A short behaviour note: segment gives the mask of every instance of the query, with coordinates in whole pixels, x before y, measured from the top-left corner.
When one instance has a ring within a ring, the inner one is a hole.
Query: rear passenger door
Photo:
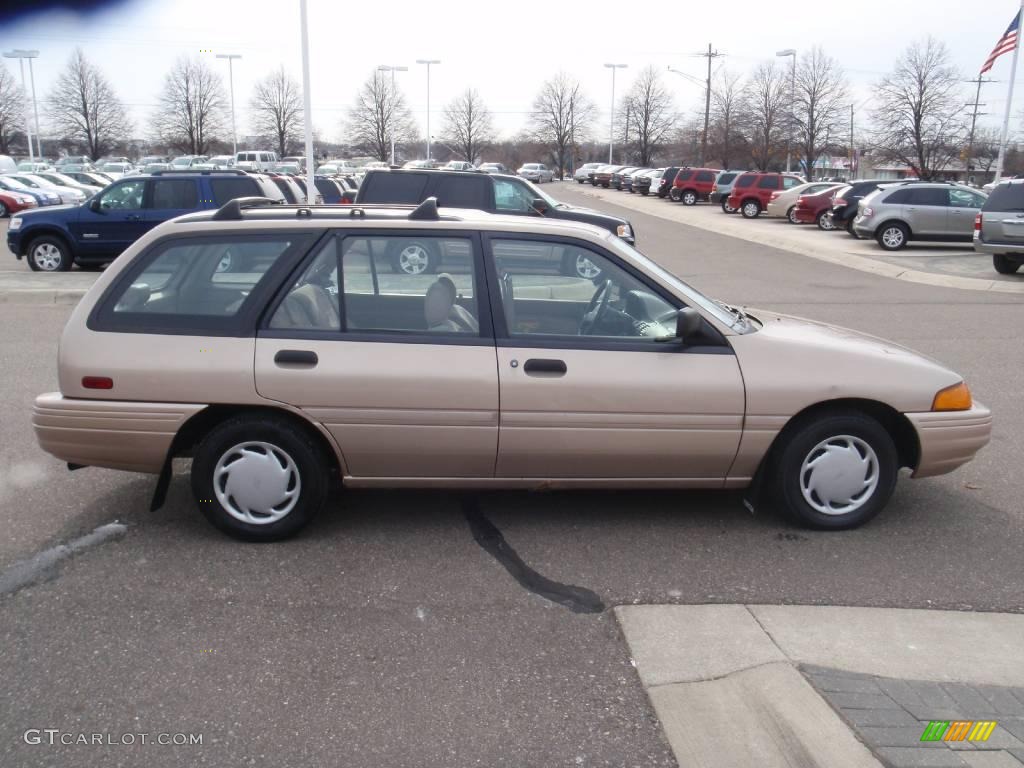
[[[174,178],[158,176],[151,181],[150,196],[145,218],[147,230],[162,222],[199,209],[198,180],[193,178]]]
[[[984,204],[985,198],[980,195],[969,190],[958,188],[950,188],[947,192],[948,198],[947,231],[952,236],[973,237],[974,225],[974,220]]]
[[[947,188],[911,187],[907,202],[903,207],[903,212],[913,234],[923,236],[929,236],[942,235],[946,233],[948,207],[948,192]]]
[[[264,315],[256,343],[255,374],[259,395],[300,408],[332,434],[344,457],[346,475],[369,486],[386,477],[429,486],[436,478],[493,478],[498,436],[498,382],[494,341],[478,236],[464,232],[348,231],[328,235],[299,268]],[[414,243],[425,244],[443,254],[442,273],[405,274],[392,267],[395,255]]]

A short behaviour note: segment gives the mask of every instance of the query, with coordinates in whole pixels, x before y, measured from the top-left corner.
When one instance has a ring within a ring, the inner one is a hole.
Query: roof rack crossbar
[[[169,169],[152,171],[149,175],[155,176],[173,174],[198,174],[207,175],[211,174],[248,175],[246,171],[239,169],[211,169],[189,168],[181,169]]]
[[[242,220],[242,210],[249,208],[275,204],[275,201],[269,198],[257,196],[235,198],[227,202],[219,208],[213,216],[211,220]]]

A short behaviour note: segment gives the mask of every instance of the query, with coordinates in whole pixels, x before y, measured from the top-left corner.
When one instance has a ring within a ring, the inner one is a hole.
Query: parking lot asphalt
[[[902,479],[886,511],[863,529],[840,533],[811,532],[793,527],[767,509],[752,517],[734,492],[496,493],[479,497],[479,514],[448,493],[355,491],[336,495],[326,514],[295,540],[270,546],[244,545],[224,538],[205,523],[192,504],[184,465],[175,476],[164,510],[148,512],[154,478],[91,468],[71,473],[36,447],[28,420],[33,396],[56,387],[55,346],[70,306],[0,304],[0,354],[5,384],[0,393],[0,520],[8,533],[0,542],[0,568],[117,518],[128,533],[67,560],[44,582],[0,598],[0,765],[207,765],[674,765],[610,609],[636,603],[786,603],[1024,611],[1024,509],[1020,503],[1018,465],[1024,442],[1018,378],[1024,364],[1019,328],[1024,296],[921,285],[876,276],[655,217],[582,195],[568,183],[544,186],[561,199],[630,215],[642,250],[709,294],[736,303],[825,320],[893,339],[942,360],[964,374],[976,396],[995,411],[993,442],[969,465],[948,476],[918,481]],[[25,745],[21,735],[28,727],[111,733],[200,732],[202,747]],[[591,611],[536,595],[536,581],[517,581],[495,556],[494,535],[538,576],[597,596]]]

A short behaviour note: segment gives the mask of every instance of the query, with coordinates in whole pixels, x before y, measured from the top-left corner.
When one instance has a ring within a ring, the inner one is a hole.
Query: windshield
[[[663,282],[674,288],[690,303],[699,307],[728,327],[740,333],[745,333],[753,330],[753,326],[744,319],[742,313],[734,313],[728,310],[725,305],[706,296],[659,265],[617,236],[610,234],[606,242],[615,250],[640,263]]]

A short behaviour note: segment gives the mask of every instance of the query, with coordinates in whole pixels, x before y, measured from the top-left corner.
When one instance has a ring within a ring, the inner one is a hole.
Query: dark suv
[[[607,230],[632,244],[635,240],[633,229],[627,220],[585,208],[572,206],[555,200],[524,179],[508,175],[453,171],[421,170],[382,170],[369,170],[358,188],[355,204],[417,204],[431,197],[436,198],[440,207],[477,209],[494,213],[544,217],[592,224]],[[430,251],[426,255],[425,272],[435,272],[439,264],[440,255]]]
[[[11,217],[7,234],[7,247],[19,260],[25,256],[33,271],[67,271],[75,262],[84,267],[97,267],[110,262],[137,239],[158,224],[186,213],[218,207],[235,198],[256,196],[284,202],[284,195],[269,178],[240,171],[160,171],[144,176],[129,176],[112,183],[80,205],[38,209]]]

